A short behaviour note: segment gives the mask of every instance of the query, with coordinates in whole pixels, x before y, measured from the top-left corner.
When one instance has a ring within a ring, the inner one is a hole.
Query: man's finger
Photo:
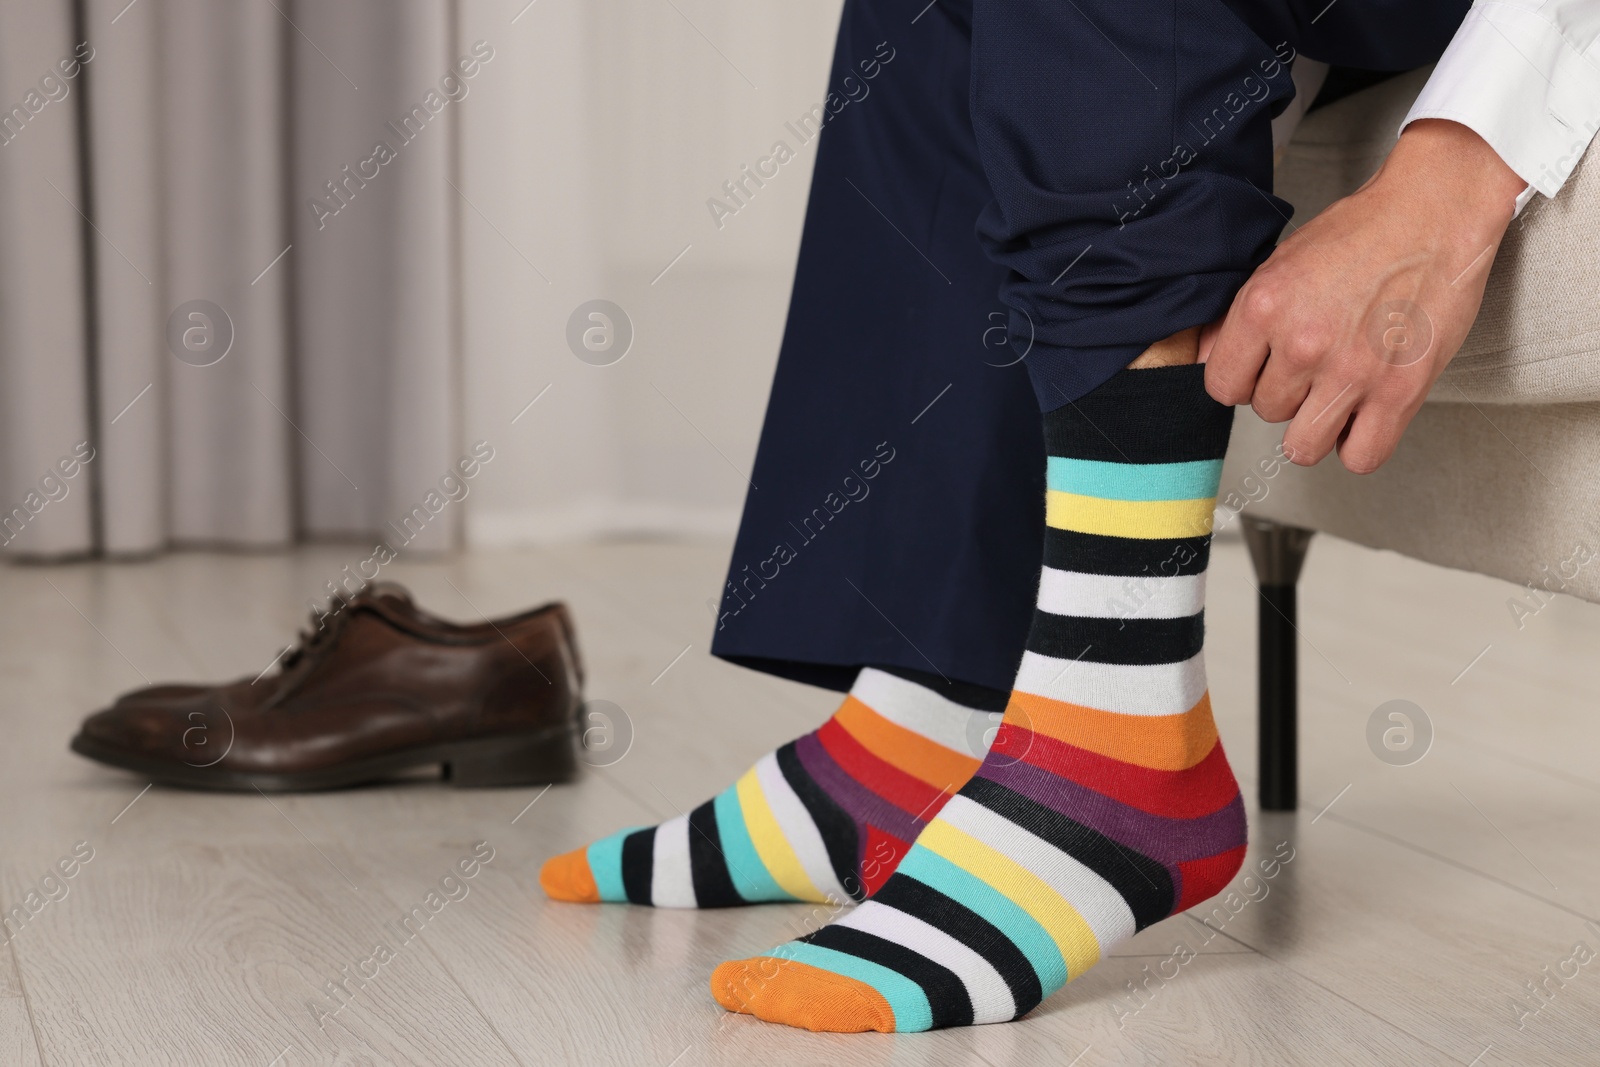
[[[1313,388],[1284,434],[1284,451],[1294,463],[1308,466],[1317,464],[1333,450],[1350,421],[1350,415],[1364,396],[1351,381],[1340,385],[1332,378]]]
[[[1271,298],[1255,294],[1271,292],[1267,287],[1257,286],[1252,280],[1238,293],[1215,337],[1206,360],[1205,382],[1208,393],[1221,404],[1236,405],[1247,403],[1253,394],[1257,378],[1269,352],[1269,330],[1276,312]]]
[[[1380,407],[1369,404],[1358,408],[1347,433],[1337,448],[1341,461],[1353,473],[1362,474],[1372,473],[1391,457],[1409,420],[1407,416],[1391,407]]]
[[[1269,355],[1256,383],[1250,402],[1252,408],[1264,421],[1276,423],[1285,422],[1295,417],[1312,391],[1314,364],[1292,360],[1287,354],[1274,349]]]

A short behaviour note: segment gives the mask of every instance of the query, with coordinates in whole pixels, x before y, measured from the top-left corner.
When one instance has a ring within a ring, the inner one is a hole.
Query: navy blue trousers
[[[1008,690],[1025,643],[1041,561],[1044,454],[1038,415],[1086,395],[1158,339],[1221,317],[1239,287],[1270,252],[1293,206],[1273,196],[1270,121],[1294,95],[1289,65],[1300,54],[1332,64],[1378,70],[1406,70],[1436,60],[1464,16],[1470,0],[1047,0],[845,0],[786,328],[740,530],[719,609],[713,654],[812,684],[847,689],[862,664],[899,667]]]

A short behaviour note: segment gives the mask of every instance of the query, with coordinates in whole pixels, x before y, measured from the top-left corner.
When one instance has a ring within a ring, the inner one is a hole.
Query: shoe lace
[[[297,632],[295,641],[280,659],[280,677],[301,660],[326,646],[342,625],[345,614],[351,606],[350,602],[335,600],[337,607],[333,612],[327,613],[314,610],[310,613],[308,628]]]

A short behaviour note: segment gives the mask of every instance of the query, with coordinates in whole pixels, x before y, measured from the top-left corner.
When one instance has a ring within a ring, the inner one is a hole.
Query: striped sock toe
[[[579,849],[551,858],[542,866],[539,876],[540,885],[552,899],[571,902],[590,903],[599,902],[601,897],[588,863],[587,849]]]
[[[809,1029],[866,1029],[864,1003],[883,1002],[890,1018],[872,1014],[873,1029],[912,1031],[1019,1019],[1134,933],[1219,893],[1240,867],[1247,839],[1243,803],[1213,722],[1202,657],[1204,583],[1213,503],[1233,413],[1206,397],[1200,366],[1123,372],[1087,398],[1044,417],[1049,454],[1046,550],[1038,603],[1010,701],[992,746],[977,772],[924,829],[895,872],[870,900],[821,930],[718,973],[756,986],[740,1000],[717,996],[726,1008]],[[807,971],[785,976],[787,960],[856,984],[840,986]],[[757,980],[773,969],[771,993]]]
[[[546,862],[540,884],[553,899],[580,902],[627,902],[663,907],[702,908],[785,901],[843,902],[864,899],[884,883],[925,825],[976,770],[991,738],[988,717],[1005,706],[1005,693],[898,671],[863,668],[839,710],[821,728],[764,756],[733,785],[699,807],[655,827],[627,829]]]
[[[851,1033],[869,1031],[894,1032],[896,1015],[888,1002],[871,985],[840,973],[794,960],[765,956],[722,963],[712,972],[711,985],[713,996],[726,1010],[814,1031]]]

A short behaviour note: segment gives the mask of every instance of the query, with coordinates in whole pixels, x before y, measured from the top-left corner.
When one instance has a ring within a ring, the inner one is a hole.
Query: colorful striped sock
[[[1018,677],[997,738],[978,772],[923,832],[894,874],[874,897],[833,924],[754,959],[723,963],[712,975],[712,993],[726,1009],[817,1031],[909,1031],[1017,1019],[1135,932],[1217,894],[1238,870],[1247,843],[1244,807],[1213,723],[1201,655],[1203,591],[1214,500],[1233,413],[1206,396],[1200,366],[1125,371],[1076,405],[1047,414],[1048,484],[1046,554],[1037,607]]]
[[[626,830],[545,862],[539,882],[554,899],[583,902],[610,901],[689,909],[796,900],[839,903],[864,899],[884,883],[926,824],[977,769],[994,731],[988,720],[1005,706],[1005,693],[902,671],[863,668],[839,710],[821,728],[766,755],[729,789],[690,812],[651,828]]]

